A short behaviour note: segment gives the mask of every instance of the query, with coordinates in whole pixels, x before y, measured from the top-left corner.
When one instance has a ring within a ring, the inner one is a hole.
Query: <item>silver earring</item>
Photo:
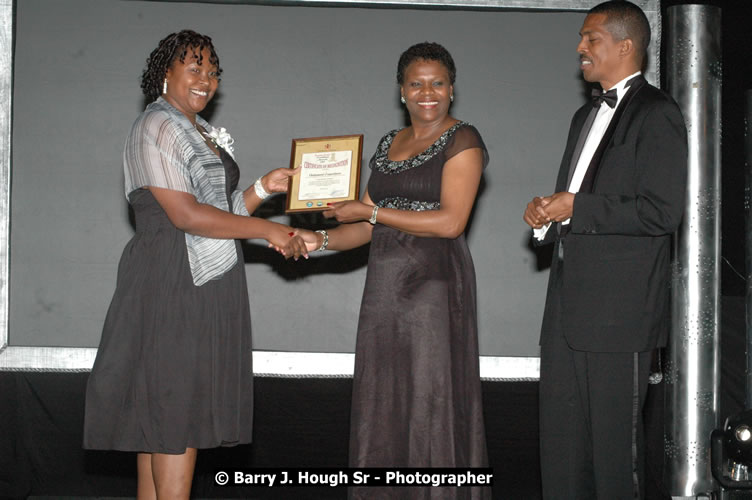
[[[406,104],[406,100],[405,100],[404,96],[401,96],[400,100],[402,104]]]
[[[454,97],[453,95],[454,94],[450,95],[450,102],[453,102],[454,101]]]
[[[166,94],[167,92],[167,81],[165,77],[163,85],[163,92],[161,93]]]

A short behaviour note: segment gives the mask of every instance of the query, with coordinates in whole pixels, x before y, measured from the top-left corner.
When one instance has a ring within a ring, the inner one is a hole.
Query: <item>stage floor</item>
[[[130,453],[85,451],[81,448],[85,386],[88,373],[0,372],[0,498],[70,499],[77,498],[132,498],[135,493],[135,457]],[[192,490],[194,499],[241,498],[264,500],[337,500],[346,498],[346,489],[341,487],[293,488],[219,487],[214,484],[214,474],[219,468],[248,467],[345,467],[347,463],[347,444],[352,380],[348,378],[317,379],[256,377],[254,389],[254,444],[200,451]],[[538,438],[538,382],[500,382],[484,381],[482,385],[489,460],[494,472],[494,499],[533,500],[540,498]],[[745,360],[744,299],[724,297],[722,334],[721,419],[742,409],[744,400]],[[647,447],[648,500],[668,498],[659,486],[663,471],[663,432],[664,384],[651,386],[645,410]]]

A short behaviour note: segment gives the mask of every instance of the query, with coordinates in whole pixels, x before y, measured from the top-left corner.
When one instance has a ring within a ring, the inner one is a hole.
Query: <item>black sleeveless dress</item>
[[[193,284],[186,247],[185,234],[173,225],[148,189],[138,189],[129,196],[136,220],[136,233],[125,247],[119,266],[116,290],[107,315],[96,360],[87,384],[84,438],[84,448],[180,454],[187,448],[210,448],[251,442],[252,433],[253,395],[251,329],[249,302],[241,246],[236,242],[238,263],[220,278],[198,287]],[[224,150],[220,149],[225,175],[228,201],[239,180],[239,167]]]
[[[454,239],[417,237],[377,223],[373,230],[365,288],[360,313],[356,348],[350,443],[350,465],[354,467],[487,467],[487,458],[480,386],[476,310],[476,287],[474,267],[464,235]],[[368,186],[369,197],[379,206],[409,210],[439,209],[442,169],[447,160],[466,149],[481,148],[484,154],[484,167],[488,160],[486,149],[477,130],[467,123],[459,122],[449,129],[428,149],[414,158],[398,162],[388,160],[388,152],[397,130],[391,132],[382,139],[370,163],[372,171]],[[471,499],[490,498],[490,488],[377,488],[351,488],[350,497],[354,499]]]

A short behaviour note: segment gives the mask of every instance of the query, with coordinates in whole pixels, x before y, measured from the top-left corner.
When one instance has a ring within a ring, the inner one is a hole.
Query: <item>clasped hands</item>
[[[534,229],[538,229],[551,222],[560,222],[568,219],[572,217],[575,194],[567,192],[559,192],[549,196],[543,197],[536,197],[531,201],[527,205],[523,218],[526,223]]]

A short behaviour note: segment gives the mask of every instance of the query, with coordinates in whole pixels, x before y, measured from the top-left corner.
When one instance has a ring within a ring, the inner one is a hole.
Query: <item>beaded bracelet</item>
[[[315,232],[322,234],[323,238],[323,239],[322,243],[320,247],[315,250],[318,251],[322,251],[326,250],[327,247],[329,242],[329,236],[327,231],[322,229],[323,230],[316,230]]]

